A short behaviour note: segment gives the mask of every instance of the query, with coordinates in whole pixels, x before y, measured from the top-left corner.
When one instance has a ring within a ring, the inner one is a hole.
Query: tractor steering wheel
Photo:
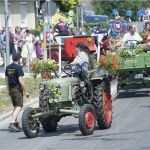
[[[78,64],[67,64],[67,66],[66,64],[62,70],[64,73],[70,76],[74,75],[73,74],[82,72],[82,66]]]

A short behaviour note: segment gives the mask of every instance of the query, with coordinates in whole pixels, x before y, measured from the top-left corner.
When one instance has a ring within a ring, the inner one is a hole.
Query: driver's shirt
[[[137,41],[140,42],[142,41],[142,37],[136,32],[135,31],[134,35],[129,34],[131,33],[126,33],[123,38],[122,40],[123,48],[125,46],[128,41],[137,42]]]
[[[71,64],[77,64],[82,65],[84,63],[88,63],[89,65],[89,59],[88,54],[82,51],[80,52],[79,52],[77,56],[75,58]]]

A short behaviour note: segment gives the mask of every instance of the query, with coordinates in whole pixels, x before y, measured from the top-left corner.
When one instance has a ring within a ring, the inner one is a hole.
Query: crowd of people
[[[68,24],[66,23],[61,19],[60,18],[58,22],[53,28],[49,27],[47,31],[46,29],[46,34],[44,34],[45,31],[43,30],[38,36],[33,33],[32,30],[31,30],[27,28],[22,28],[18,26],[14,28],[16,29],[9,28],[9,46],[10,60],[12,60],[12,56],[17,53],[19,53],[22,59],[21,60],[21,64],[24,66],[28,66],[32,60],[32,59],[37,58],[42,59],[44,55],[44,43],[45,41],[44,36],[46,36],[47,43],[51,42],[52,43],[58,43],[57,37],[59,36],[63,36],[76,35],[83,34],[80,32],[75,32],[74,29],[70,28]],[[2,60],[4,64],[4,60],[1,59],[4,58],[4,55],[6,47],[6,37],[5,28],[1,28],[0,31],[0,63]]]
[[[35,40],[35,36],[34,35],[29,29],[25,28],[16,27],[14,30],[14,32],[10,27],[9,30],[9,46],[10,60],[13,60],[11,59],[14,54],[19,53],[22,58],[22,62],[23,66],[26,66],[27,64],[27,58],[29,58],[28,61],[29,61],[34,57],[36,57],[36,53],[34,45]],[[0,51],[2,58],[3,56],[5,51],[6,45],[6,33],[4,28],[0,30]]]
[[[13,31],[10,27],[9,30],[9,38],[10,56],[12,57],[14,54],[19,53],[21,57],[21,61],[20,63],[25,67],[30,66],[32,59],[37,58],[42,59],[44,56],[44,39],[44,34],[43,30],[39,36],[35,35],[32,31],[27,28],[22,28],[18,26]],[[149,30],[145,30],[145,34],[144,35],[142,40],[142,38],[137,32],[135,27],[133,28],[129,25],[128,32],[118,36],[119,37],[114,37],[110,35],[109,30],[107,31],[103,30],[100,25],[95,28],[91,29],[91,35],[94,36],[98,37],[96,42],[100,42],[101,50],[103,54],[103,50],[114,49],[123,45],[126,39],[128,40],[133,40],[133,36],[134,34],[134,39],[138,41],[144,41],[148,42],[150,38],[149,35]],[[61,36],[80,35],[87,35],[90,34],[86,32],[84,27],[82,30],[76,31],[75,32],[75,28],[70,28],[68,24],[60,18],[58,22],[52,29],[50,26],[46,32],[46,43],[48,43],[55,44],[59,42],[57,37]],[[5,28],[1,28],[3,29],[0,29],[0,59],[4,58],[4,54],[6,46],[6,43]],[[12,60],[11,57],[10,60]],[[2,62],[1,59],[0,62]],[[4,59],[3,62],[4,64]]]

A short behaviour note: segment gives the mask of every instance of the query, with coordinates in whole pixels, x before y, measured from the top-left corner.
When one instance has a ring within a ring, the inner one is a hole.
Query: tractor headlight
[[[85,84],[82,80],[80,83],[80,87],[84,87],[85,85]]]
[[[39,90],[42,91],[45,89],[45,85],[44,84],[40,84],[39,86]]]

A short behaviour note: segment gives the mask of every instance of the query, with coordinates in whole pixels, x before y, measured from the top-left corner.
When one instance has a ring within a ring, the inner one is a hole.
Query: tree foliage
[[[79,1],[80,0],[54,0],[55,3],[56,1],[56,3],[59,7],[61,11],[66,12],[67,12],[72,9],[76,7],[78,5]]]
[[[113,9],[117,9],[118,10],[120,15],[123,16],[125,16],[126,10],[128,9],[132,10],[134,19],[136,16],[137,11],[141,8],[143,7],[146,8],[150,7],[150,1],[148,0],[112,0],[114,1],[110,0],[93,0],[92,4],[97,14],[105,14],[109,16],[113,15],[111,14]]]

